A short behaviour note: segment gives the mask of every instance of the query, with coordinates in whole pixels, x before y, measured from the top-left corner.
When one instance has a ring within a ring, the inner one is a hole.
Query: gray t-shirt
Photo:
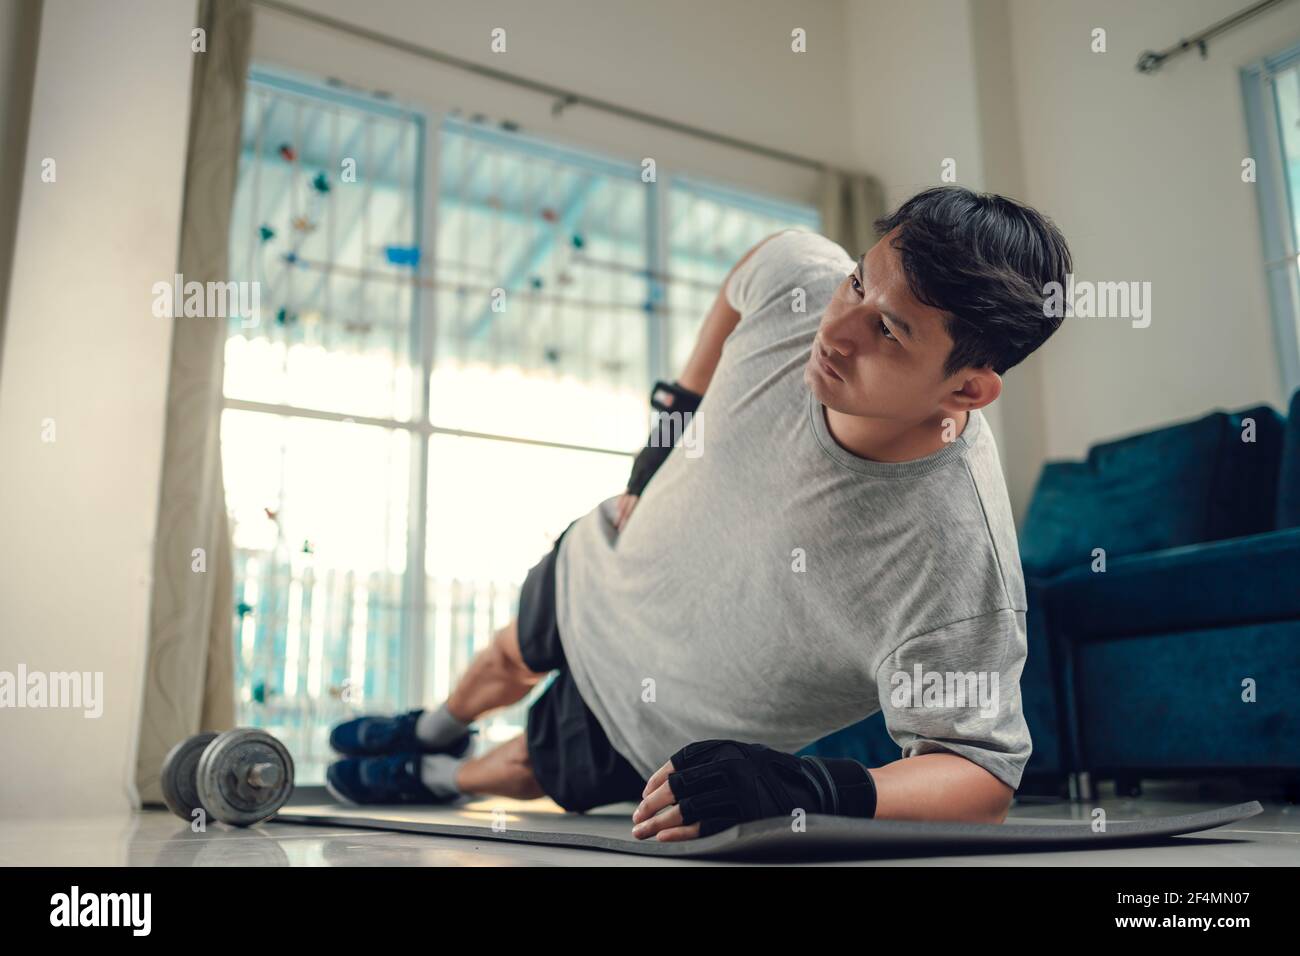
[[[1019,679],[1026,658],[1025,593],[1013,521],[994,439],[980,411],[971,412],[961,436],[928,457],[896,464],[865,460],[838,446],[802,376],[821,314],[854,262],[836,242],[805,230],[788,230],[765,242],[732,277],[725,294],[742,319],[725,343],[720,362],[692,426],[653,478],[621,535],[614,530],[615,496],[576,521],[561,543],[557,568],[557,613],[562,645],[579,690],[616,749],[646,778],[685,743],[716,738],[762,743],[789,753],[883,709],[890,735],[906,756],[947,751],[966,757],[1016,788],[1033,746],[1021,710]],[[793,311],[795,287],[806,291],[806,312]]]

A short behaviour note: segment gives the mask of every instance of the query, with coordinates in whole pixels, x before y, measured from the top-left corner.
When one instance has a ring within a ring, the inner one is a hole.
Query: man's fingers
[[[659,787],[667,782],[668,775],[675,770],[671,760],[669,760],[651,776],[643,790],[643,798],[647,796]]]
[[[647,796],[642,801],[635,810],[632,818],[634,823],[640,823],[652,817],[662,809],[675,803],[675,798],[668,783],[664,782]]]
[[[624,493],[619,499],[616,522],[616,528],[620,530],[632,512],[638,500],[638,496]]]
[[[619,528],[628,523],[628,519],[632,517],[632,512],[637,508],[637,502],[642,499],[634,494],[624,494],[619,511]]]
[[[659,831],[655,840],[662,842],[674,842],[698,838],[700,833],[700,823],[695,823],[688,826],[678,826]]]
[[[684,828],[680,807],[674,804],[668,807],[661,812],[635,825],[632,830],[633,835],[639,839],[646,839],[660,832],[676,828]]]

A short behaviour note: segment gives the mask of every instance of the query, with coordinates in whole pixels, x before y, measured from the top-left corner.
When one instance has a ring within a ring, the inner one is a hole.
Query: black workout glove
[[[699,822],[701,837],[716,833],[741,822],[776,816],[789,817],[795,808],[814,813],[870,818],[875,816],[876,792],[874,782],[866,767],[854,760],[789,755],[762,745],[725,740],[709,740],[689,744],[670,757],[674,769],[667,780],[681,812],[683,826]]]
[[[656,411],[651,432],[646,445],[636,456],[626,489],[628,494],[639,496],[655,473],[669,455],[679,435],[670,429],[666,431],[670,440],[664,443],[665,430],[661,429],[661,415],[665,413],[680,413],[678,420],[684,430],[687,413],[694,414],[702,400],[703,396],[674,383],[658,381],[651,394],[651,405]]]

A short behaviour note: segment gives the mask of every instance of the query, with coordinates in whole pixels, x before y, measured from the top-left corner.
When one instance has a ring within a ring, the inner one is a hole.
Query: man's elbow
[[[977,815],[976,822],[982,822],[999,824],[1005,821],[1014,798],[1014,789],[987,771],[983,771],[988,778],[984,786],[980,788],[980,796],[974,809]]]
[[[960,819],[964,822],[1001,824],[1005,821],[1014,798],[1014,789],[986,768],[961,756],[963,774],[961,782],[954,796],[960,808]]]
[[[994,814],[990,822],[999,824],[1005,822],[1014,798],[1014,790],[1006,784],[999,781],[998,786],[1000,794],[994,806]]]

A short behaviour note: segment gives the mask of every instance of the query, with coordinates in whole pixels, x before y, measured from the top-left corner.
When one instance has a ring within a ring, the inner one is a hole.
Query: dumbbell
[[[165,803],[172,812],[186,821],[192,821],[195,810],[201,809],[213,820],[236,826],[250,826],[270,817],[287,801],[293,790],[294,764],[286,747],[272,735],[255,728],[236,728],[220,734],[202,733],[180,742],[165,757],[161,772],[161,786]]]

